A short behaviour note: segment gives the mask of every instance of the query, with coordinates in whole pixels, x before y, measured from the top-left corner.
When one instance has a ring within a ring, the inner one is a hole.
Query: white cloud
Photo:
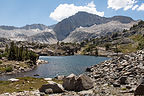
[[[137,5],[133,6],[132,10],[136,10],[139,6],[140,5]]]
[[[144,11],[144,4],[143,2],[140,6],[140,8],[139,6],[137,10],[140,11]]]
[[[93,1],[89,3],[85,6],[77,6],[73,4],[61,4],[54,10],[55,11],[50,14],[50,18],[51,18],[57,21],[60,21],[66,18],[68,18],[68,17],[73,15],[80,11],[83,11],[94,14],[101,16],[104,16],[104,12],[100,12],[96,10],[96,6]]]
[[[132,8],[133,6],[137,1],[135,0],[108,0],[108,8],[113,8],[111,9],[117,10],[123,8],[125,11]]]

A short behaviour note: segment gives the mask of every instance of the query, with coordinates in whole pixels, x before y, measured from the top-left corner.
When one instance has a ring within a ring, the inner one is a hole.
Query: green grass
[[[132,39],[134,42],[135,40],[135,43],[139,44],[137,45],[137,49],[140,50],[144,49],[144,36],[142,35],[134,35],[129,38]]]
[[[128,53],[135,52],[140,49],[143,49],[144,48],[143,44],[144,46],[144,37],[141,35],[133,35],[129,37],[130,39],[134,41],[134,43],[125,44],[121,45],[119,45],[119,50],[123,53]]]
[[[39,78],[27,77],[24,77],[20,78],[16,78],[20,80],[16,82],[6,81],[0,81],[0,94],[4,93],[8,93],[7,92],[9,93],[16,92],[26,91],[30,91],[38,89],[44,84],[47,84],[47,81],[43,80],[45,79]]]
[[[126,44],[122,45],[119,45],[118,49],[123,53],[126,54],[127,53],[136,52],[137,50],[137,45],[133,44]]]
[[[4,62],[0,61],[0,65],[1,64]]]
[[[130,37],[129,38],[136,42],[138,42],[144,40],[144,37],[141,35],[133,35]]]
[[[5,71],[8,72],[12,72],[13,70],[11,66],[9,66],[5,68]]]
[[[121,90],[127,90],[127,88],[121,88]]]
[[[63,84],[63,81],[61,80],[60,80],[55,79],[51,80],[59,84]]]

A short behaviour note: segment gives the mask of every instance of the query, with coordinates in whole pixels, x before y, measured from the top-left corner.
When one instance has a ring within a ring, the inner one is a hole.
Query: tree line
[[[29,48],[25,48],[23,45],[19,47],[20,46],[15,46],[17,45],[13,42],[11,42],[10,46],[6,45],[5,52],[4,51],[3,56],[7,57],[8,60],[23,61],[29,60],[34,64],[36,64],[36,60],[40,57],[34,52],[27,49]]]

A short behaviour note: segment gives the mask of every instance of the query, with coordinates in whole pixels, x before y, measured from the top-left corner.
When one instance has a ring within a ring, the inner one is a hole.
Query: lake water
[[[6,80],[12,78],[28,76],[34,77],[35,74],[39,74],[38,78],[51,78],[55,77],[59,75],[68,75],[72,73],[76,74],[77,75],[82,73],[85,72],[86,68],[99,63],[109,59],[110,58],[104,57],[88,56],[83,56],[80,55],[76,56],[40,56],[40,59],[45,60],[46,60],[50,63],[46,64],[42,64],[40,65],[35,69],[31,71],[27,72],[21,73],[10,75],[8,75],[0,76],[0,80]]]

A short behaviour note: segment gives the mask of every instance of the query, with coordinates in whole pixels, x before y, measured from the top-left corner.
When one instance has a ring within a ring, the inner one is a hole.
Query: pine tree
[[[25,60],[28,60],[29,59],[29,55],[28,48],[26,48],[25,53]]]
[[[98,49],[96,47],[95,54],[97,57],[98,55]]]
[[[5,52],[7,52],[8,54],[9,49],[7,43],[6,45]]]
[[[19,48],[20,47],[16,46],[16,60],[19,60]]]
[[[11,60],[15,60],[16,58],[16,50],[15,43],[13,42],[11,42],[9,56],[8,54],[8,59]]]
[[[19,49],[19,61],[22,61],[23,59],[23,52],[24,50],[22,45]]]

